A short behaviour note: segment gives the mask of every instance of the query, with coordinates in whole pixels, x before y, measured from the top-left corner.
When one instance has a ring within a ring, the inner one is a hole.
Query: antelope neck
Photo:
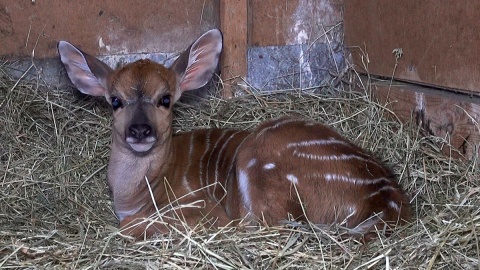
[[[167,140],[150,151],[147,155],[141,156],[137,155],[119,143],[116,143],[114,137],[111,148],[111,154],[108,169],[108,183],[113,195],[115,211],[120,221],[126,217],[134,214],[141,210],[145,205],[153,203],[147,183],[147,179],[152,190],[164,189],[163,185],[159,184],[163,178],[167,174],[172,162],[172,143],[171,138]],[[162,192],[152,191],[156,194],[163,194]]]

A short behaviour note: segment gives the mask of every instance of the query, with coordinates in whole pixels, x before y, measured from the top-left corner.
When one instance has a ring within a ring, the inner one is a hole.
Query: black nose
[[[142,139],[152,135],[152,128],[150,125],[146,124],[134,124],[129,127],[129,137],[132,137],[138,139]]]

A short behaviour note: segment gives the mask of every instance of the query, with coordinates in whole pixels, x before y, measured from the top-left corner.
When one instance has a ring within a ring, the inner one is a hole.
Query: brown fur
[[[290,216],[298,220],[310,221],[315,224],[339,223],[351,229],[350,233],[371,236],[386,225],[388,231],[411,218],[409,201],[389,170],[371,155],[353,144],[325,125],[300,118],[285,117],[264,122],[252,131],[223,130],[219,129],[198,130],[176,136],[172,135],[172,106],[182,92],[203,86],[208,80],[218,60],[221,38],[219,32],[209,31],[190,46],[170,69],[148,60],[141,60],[114,71],[104,64],[67,43],[59,43],[59,52],[72,81],[83,93],[105,96],[109,102],[113,98],[121,101],[121,106],[114,107],[111,154],[108,171],[108,182],[113,194],[115,209],[124,232],[138,238],[169,230],[171,226],[182,228],[182,221],[191,226],[223,226],[240,219],[276,225]],[[170,106],[161,105],[164,99],[172,101]],[[132,127],[143,127],[142,132],[133,132]]]

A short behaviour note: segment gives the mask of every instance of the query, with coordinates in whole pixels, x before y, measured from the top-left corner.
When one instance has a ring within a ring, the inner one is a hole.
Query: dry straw
[[[0,268],[139,269],[371,269],[480,269],[480,249],[479,245],[480,223],[480,170],[476,161],[456,160],[441,154],[441,148],[449,145],[441,138],[420,136],[423,132],[413,125],[401,123],[394,114],[372,99],[365,87],[348,78],[353,84],[300,91],[286,90],[271,94],[246,92],[232,100],[224,100],[214,96],[193,105],[181,104],[177,107],[174,128],[180,132],[199,128],[214,127],[248,129],[265,119],[287,114],[297,114],[327,123],[358,144],[376,154],[394,169],[399,181],[410,196],[416,219],[389,238],[382,237],[366,246],[353,239],[342,238],[338,227],[313,229],[309,225],[290,223],[282,227],[228,228],[218,230],[196,229],[181,231],[172,229],[170,234],[140,242],[134,242],[118,233],[110,195],[106,183],[106,166],[109,154],[111,110],[102,100],[80,96],[70,89],[47,88],[39,83],[23,81],[13,81],[6,76],[2,66],[0,87]],[[361,91],[351,91],[351,86],[360,86]],[[355,77],[355,72],[347,72],[345,76]]]

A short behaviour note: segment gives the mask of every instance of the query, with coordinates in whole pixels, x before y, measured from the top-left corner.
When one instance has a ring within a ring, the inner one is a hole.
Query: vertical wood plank
[[[221,77],[224,84],[223,95],[224,98],[229,98],[233,97],[235,89],[246,78],[247,70],[248,29],[248,16],[249,0],[220,0],[220,23],[223,34],[224,42],[224,46],[221,64]]]

